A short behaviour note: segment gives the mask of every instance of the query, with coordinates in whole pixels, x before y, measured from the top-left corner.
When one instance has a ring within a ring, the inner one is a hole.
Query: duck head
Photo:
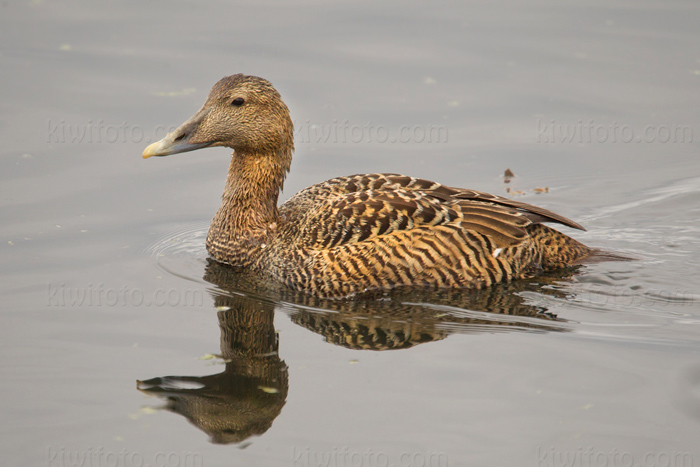
[[[234,149],[235,153],[264,154],[292,153],[293,147],[293,126],[288,109],[282,100],[280,95],[269,81],[258,77],[236,74],[222,79],[213,86],[202,108],[174,131],[161,140],[150,145],[143,152],[143,159],[155,156],[162,156],[191,151],[206,147],[224,146]]]

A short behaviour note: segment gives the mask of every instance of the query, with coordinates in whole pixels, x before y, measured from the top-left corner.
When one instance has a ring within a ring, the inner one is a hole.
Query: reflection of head
[[[204,279],[218,287],[212,293],[218,313],[221,336],[221,355],[226,363],[223,373],[202,377],[171,376],[139,381],[138,387],[144,392],[167,399],[167,408],[185,417],[211,437],[212,442],[222,444],[239,443],[254,435],[261,435],[269,429],[285,404],[288,391],[288,367],[278,356],[278,339],[273,323],[275,303],[283,304],[280,309],[289,315],[293,322],[323,336],[330,343],[352,349],[375,350],[405,349],[420,344],[443,339],[453,333],[471,333],[513,330],[543,332],[568,330],[566,322],[558,319],[544,308],[531,305],[518,292],[529,291],[556,296],[565,296],[554,288],[542,288],[542,284],[565,280],[572,271],[563,271],[530,281],[520,281],[479,290],[396,290],[370,299],[349,301],[320,299],[288,289],[278,284],[269,284],[209,259]]]
[[[202,377],[165,377],[139,382],[139,390],[167,399],[167,408],[186,417],[193,424],[211,436],[212,442],[221,444],[238,443],[254,435],[260,435],[268,430],[286,402],[288,387],[287,365],[277,355],[278,343],[273,324],[273,308],[271,304],[236,295],[230,296],[219,295],[215,299],[221,310],[218,314],[221,331],[221,356],[227,362],[223,373]]]

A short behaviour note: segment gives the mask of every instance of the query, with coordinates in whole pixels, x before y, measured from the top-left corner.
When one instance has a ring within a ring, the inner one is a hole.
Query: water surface
[[[700,220],[700,53],[700,8],[696,2],[481,2],[432,4],[416,2],[256,3],[127,2],[100,5],[82,1],[4,3],[0,17],[0,98],[1,326],[3,425],[0,441],[6,465],[188,465],[395,465],[594,465],[698,465],[700,461]],[[550,209],[584,224],[587,232],[567,232],[587,244],[636,256],[638,261],[603,263],[476,293],[410,293],[351,303],[317,301],[228,272],[208,259],[203,245],[208,224],[218,206],[230,153],[222,147],[143,162],[141,150],[198,109],[215,80],[238,71],[271,79],[289,106],[298,132],[295,158],[281,201],[307,186],[335,176],[367,172],[398,172],[512,197]],[[517,176],[506,185],[502,176],[507,167]]]

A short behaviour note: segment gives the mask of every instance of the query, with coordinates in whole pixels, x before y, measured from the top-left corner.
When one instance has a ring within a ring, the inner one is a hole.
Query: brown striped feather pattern
[[[537,272],[571,264],[588,252],[588,248],[568,237],[538,223],[543,219],[579,228],[578,224],[541,208],[478,192],[451,188],[430,181],[393,174],[371,174],[337,178],[305,189],[280,207],[280,217],[286,221],[271,246],[274,257],[261,256],[275,278],[298,290],[304,290],[323,297],[345,297],[368,291],[403,286],[479,288],[497,283],[531,276]]]

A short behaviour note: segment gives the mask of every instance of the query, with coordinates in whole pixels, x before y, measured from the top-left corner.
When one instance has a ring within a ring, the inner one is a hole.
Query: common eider
[[[401,286],[467,288],[480,288],[580,263],[596,251],[542,223],[549,222],[584,230],[579,224],[547,210],[514,200],[468,189],[450,187],[427,180],[396,174],[361,174],[336,178],[306,188],[278,207],[278,197],[290,167],[294,146],[292,121],[287,107],[271,83],[259,77],[236,74],[222,79],[214,85],[201,109],[172,133],[143,150],[143,158],[181,153],[207,147],[224,146],[234,149],[220,206],[211,224],[206,241],[207,250],[216,260],[281,282],[294,289],[324,298],[349,298],[368,292],[386,290]]]

